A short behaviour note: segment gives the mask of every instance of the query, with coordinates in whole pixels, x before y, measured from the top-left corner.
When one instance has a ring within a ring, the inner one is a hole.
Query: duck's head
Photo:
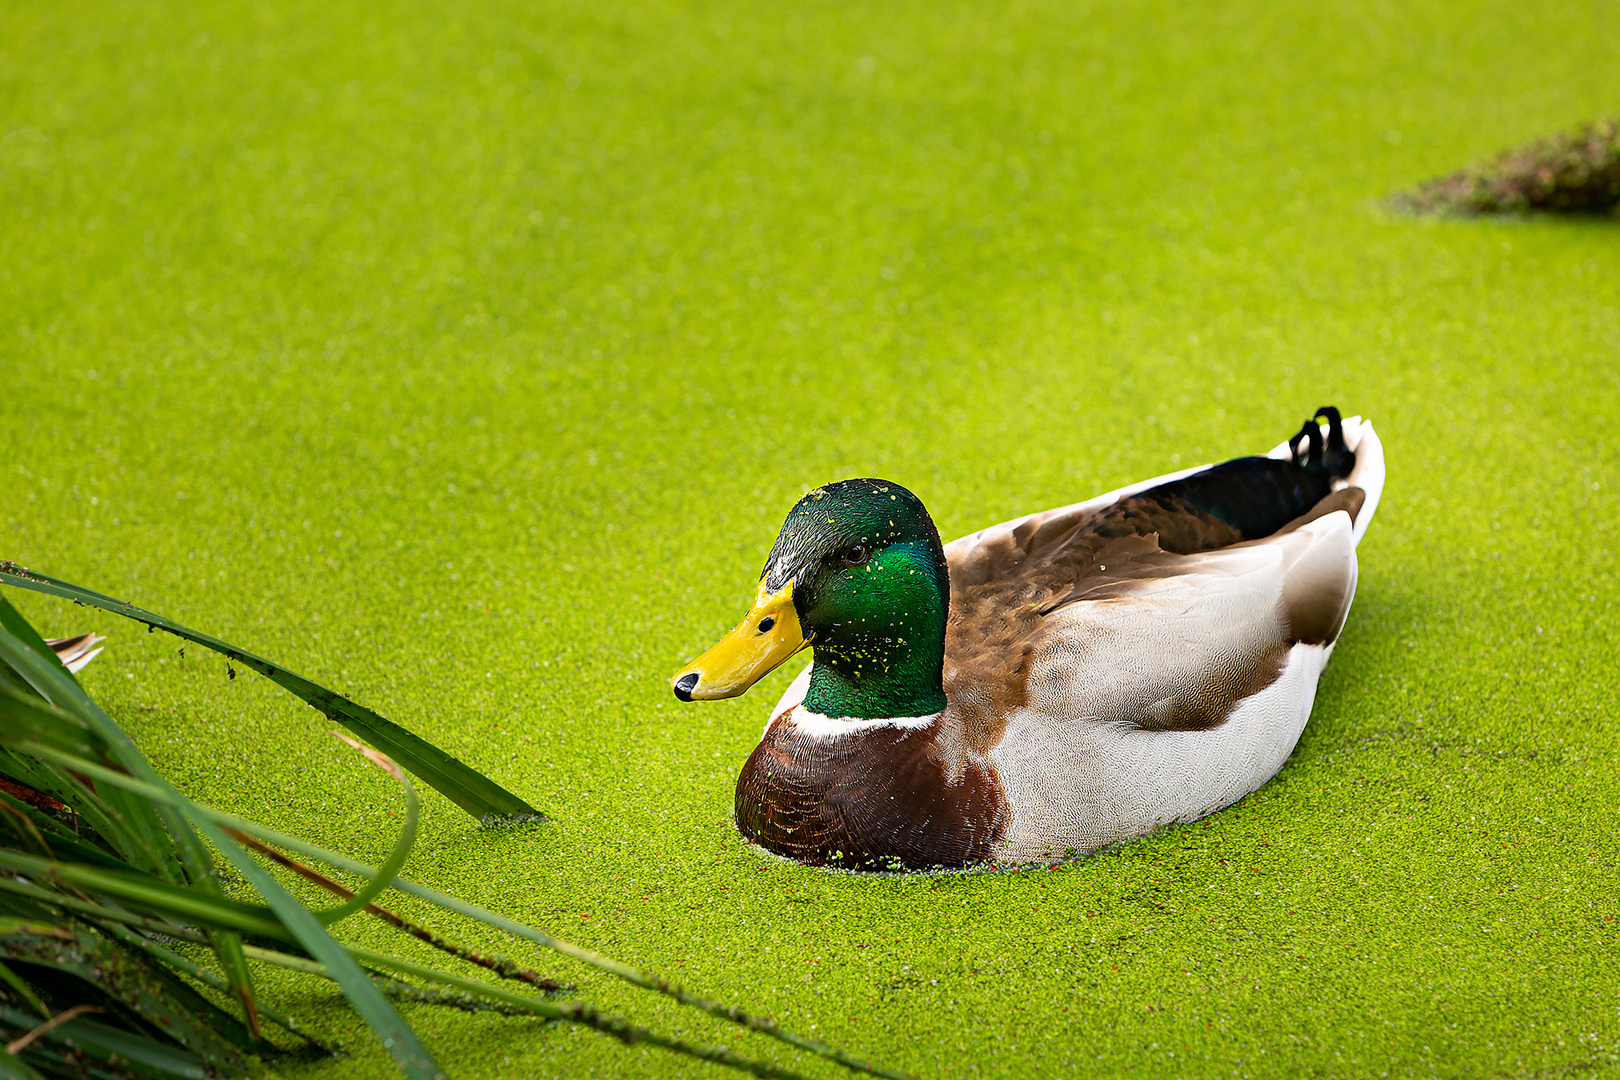
[[[937,530],[922,503],[908,489],[888,481],[855,478],[822,487],[804,496],[788,514],[761,574],[752,610],[726,638],[672,677],[673,690],[682,701],[736,697],[808,644],[814,648],[814,667],[804,707],[835,717],[876,718],[931,715],[945,707],[942,673],[949,590],[946,564]]]

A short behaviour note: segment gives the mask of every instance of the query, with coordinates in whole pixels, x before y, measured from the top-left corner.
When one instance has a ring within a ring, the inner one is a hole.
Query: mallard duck
[[[1210,814],[1259,788],[1287,761],[1310,715],[1317,683],[1345,623],[1357,581],[1356,548],[1379,502],[1384,472],[1382,449],[1370,423],[1323,407],[1294,437],[1267,453],[1165,475],[1079,503],[998,524],[943,545],[923,502],[899,484],[877,479],[844,480],[809,492],[792,508],[765,563],[750,613],[726,638],[671,679],[681,701],[735,697],[807,645],[814,657],[778,702],[736,785],[735,822],[749,841],[803,863],[867,869],[915,869],[1059,860]]]

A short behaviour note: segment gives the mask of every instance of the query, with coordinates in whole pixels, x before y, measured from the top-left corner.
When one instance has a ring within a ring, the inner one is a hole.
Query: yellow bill
[[[735,629],[706,653],[679,671],[670,681],[676,695],[682,701],[723,699],[740,695],[806,645],[792,600],[793,584],[791,580],[779,590],[771,593],[762,580],[751,611]]]

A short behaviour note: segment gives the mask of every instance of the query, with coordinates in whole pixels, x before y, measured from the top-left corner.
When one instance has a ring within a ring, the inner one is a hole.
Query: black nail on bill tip
[[[699,680],[699,675],[694,672],[682,676],[673,686],[674,692],[678,699],[685,701],[692,701],[692,692],[695,688]]]

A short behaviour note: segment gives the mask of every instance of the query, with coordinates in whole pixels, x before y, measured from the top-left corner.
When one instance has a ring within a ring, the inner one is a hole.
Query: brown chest
[[[749,839],[774,852],[807,864],[871,870],[958,867],[989,859],[993,844],[1006,829],[1010,812],[994,767],[981,759],[951,763],[940,752],[933,727],[870,726],[831,736],[803,732],[788,713],[775,720],[745,765],[737,783],[735,807],[739,830]]]

